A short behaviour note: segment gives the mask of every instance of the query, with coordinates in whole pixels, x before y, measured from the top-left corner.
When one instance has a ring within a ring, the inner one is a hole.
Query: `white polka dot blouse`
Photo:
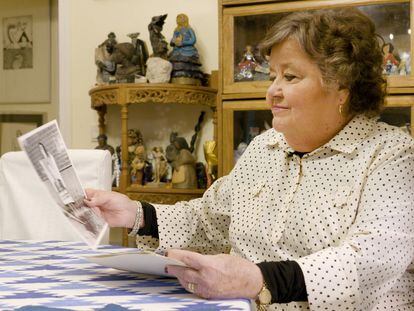
[[[229,252],[234,255],[246,258],[256,263],[266,261],[296,260],[303,271],[308,295],[308,302],[295,302],[271,305],[268,310],[414,310],[414,141],[409,135],[392,126],[358,114],[334,138],[324,145],[302,157],[295,155],[281,134],[272,129],[255,138],[230,174],[216,181],[208,190],[202,198],[173,205],[155,205],[157,215],[161,248],[188,248],[205,253]]]

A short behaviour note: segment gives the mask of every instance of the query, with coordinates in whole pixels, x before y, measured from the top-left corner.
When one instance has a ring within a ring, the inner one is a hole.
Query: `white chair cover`
[[[80,241],[82,240],[65,218],[46,187],[41,181],[25,153],[21,151],[5,153],[0,159],[0,239],[23,240],[47,240]],[[84,188],[93,188],[107,190],[111,190],[111,156],[108,151],[98,150],[69,150],[69,155]],[[109,240],[108,231],[101,242],[107,244]]]

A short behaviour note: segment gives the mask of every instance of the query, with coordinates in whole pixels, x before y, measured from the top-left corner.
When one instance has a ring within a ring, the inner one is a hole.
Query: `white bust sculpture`
[[[151,83],[169,83],[172,69],[172,64],[168,61],[159,57],[150,57],[147,61],[147,68],[146,77],[150,84]]]

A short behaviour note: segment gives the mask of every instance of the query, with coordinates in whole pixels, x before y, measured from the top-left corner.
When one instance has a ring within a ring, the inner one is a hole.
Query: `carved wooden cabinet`
[[[106,130],[105,121],[105,117],[107,110],[107,105],[114,105],[119,106],[120,110],[121,126],[121,172],[119,189],[114,189],[127,195],[134,200],[143,200],[154,203],[171,204],[183,200],[188,200],[202,196],[204,189],[182,189],[148,188],[141,186],[131,185],[130,180],[128,164],[128,147],[127,143],[128,121],[128,113],[132,106],[142,104],[166,105],[170,104],[193,105],[203,105],[208,107],[213,110],[213,123],[216,124],[216,96],[217,90],[213,88],[207,87],[172,84],[134,84],[116,84],[100,86],[94,88],[89,91],[91,99],[91,107],[97,111],[99,115],[99,134],[105,134]],[[128,240],[127,235],[123,233],[123,245],[128,245]],[[215,127],[214,139],[217,140],[216,125]],[[149,120],[141,122],[151,122]]]
[[[220,58],[218,106],[219,116],[219,175],[224,175],[230,172],[234,165],[239,153],[250,141],[253,137],[271,125],[272,116],[265,102],[265,93],[270,84],[269,77],[265,69],[263,58],[256,62],[263,65],[261,70],[252,72],[249,76],[240,71],[245,68],[242,63],[248,50],[255,57],[259,57],[256,48],[264,36],[268,28],[286,15],[296,11],[312,10],[325,8],[356,7],[372,18],[384,42],[393,44],[394,53],[399,59],[399,66],[384,68],[384,73],[387,78],[389,95],[386,100],[386,108],[381,116],[382,121],[401,127],[414,134],[414,73],[411,69],[414,62],[412,55],[414,50],[414,40],[411,40],[412,21],[414,16],[413,0],[300,0],[294,1],[272,0],[219,0],[219,36]]]

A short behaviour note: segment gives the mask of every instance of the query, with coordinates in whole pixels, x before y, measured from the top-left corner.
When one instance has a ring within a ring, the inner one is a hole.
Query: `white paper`
[[[86,259],[91,262],[104,266],[126,271],[130,271],[139,273],[159,275],[164,276],[171,276],[165,273],[165,266],[170,265],[186,266],[185,264],[177,260],[157,254],[153,252],[134,250],[136,251],[130,251],[114,253],[109,253],[84,257]]]
[[[48,189],[52,196],[61,208],[62,213],[66,216],[66,218],[80,236],[91,248],[95,249],[100,242],[108,226],[104,219],[96,212],[92,209],[86,206],[83,201],[86,196],[84,189],[69,157],[66,146],[64,142],[56,121],[54,120],[35,129],[19,137],[18,141],[21,147],[26,153],[30,161],[34,167],[41,180]]]

